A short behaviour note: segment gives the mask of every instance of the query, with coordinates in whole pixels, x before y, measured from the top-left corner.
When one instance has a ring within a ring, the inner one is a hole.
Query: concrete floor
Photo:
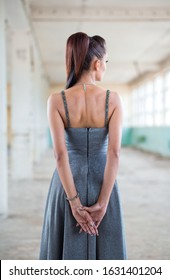
[[[122,148],[119,173],[117,178],[121,194],[124,215],[128,253],[128,259],[170,259],[170,163],[170,159],[165,159],[158,156],[127,148]],[[38,259],[40,239],[45,202],[50,181],[55,165],[52,150],[49,150],[42,159],[41,164],[35,165],[34,172],[34,180],[9,181],[9,215],[7,219],[0,219],[0,259],[8,260],[27,259]]]

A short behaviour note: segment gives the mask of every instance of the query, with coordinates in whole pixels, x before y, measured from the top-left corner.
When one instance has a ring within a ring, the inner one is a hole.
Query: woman
[[[86,33],[79,32],[70,36],[67,41],[66,52],[66,58],[67,80],[66,89],[60,93],[49,95],[47,112],[56,163],[56,167],[52,177],[47,199],[42,233],[40,253],[40,259],[65,259],[69,260],[102,259],[126,259],[126,250],[125,237],[119,193],[116,177],[118,169],[121,141],[122,109],[120,97],[117,93],[106,90],[96,85],[96,81],[101,81],[106,70],[107,54],[105,40],[99,36],[89,37]]]

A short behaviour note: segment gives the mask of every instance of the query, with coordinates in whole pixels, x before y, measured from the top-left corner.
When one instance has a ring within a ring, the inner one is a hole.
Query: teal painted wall
[[[122,133],[122,146],[126,146],[131,145],[132,139],[132,133],[133,129],[129,127],[124,127]]]
[[[48,127],[47,133],[48,143],[48,147],[51,148],[52,148],[52,141],[50,131],[50,129]]]
[[[165,126],[167,127],[141,127],[123,128],[122,142],[122,146],[126,146],[128,145],[134,147],[139,148],[143,150],[152,152],[163,156],[170,157],[170,127]]]

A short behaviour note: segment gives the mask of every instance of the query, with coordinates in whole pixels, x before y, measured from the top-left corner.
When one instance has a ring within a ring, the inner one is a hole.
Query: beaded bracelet
[[[72,201],[79,197],[79,193],[77,192],[76,196],[74,196],[73,198],[69,198],[67,197],[65,198],[69,201]]]

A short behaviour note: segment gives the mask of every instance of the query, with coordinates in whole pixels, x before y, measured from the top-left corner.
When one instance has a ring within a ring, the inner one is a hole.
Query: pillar
[[[48,147],[47,129],[48,125],[47,120],[47,100],[48,96],[49,86],[48,80],[44,72],[43,66],[37,50],[33,44],[32,49],[32,95],[31,93],[32,99],[32,104],[31,106],[33,109],[34,116],[33,114],[32,133],[31,132],[32,137],[33,157],[33,162],[38,162],[41,160],[41,156],[43,156],[44,152]]]
[[[12,55],[11,62],[12,66],[11,87],[11,102],[12,136],[11,159],[11,175],[13,179],[21,179],[28,178],[32,177],[33,166],[32,157],[31,136],[32,116],[33,112],[31,106],[31,63],[30,40],[30,31],[19,30],[13,32],[12,45]]]
[[[36,87],[36,91],[35,102],[36,106],[35,125],[35,161],[38,162],[46,149],[48,145],[47,132],[48,125],[47,120],[47,108],[48,88],[48,84],[42,68],[41,63],[39,63],[36,75],[36,82],[37,80]]]

